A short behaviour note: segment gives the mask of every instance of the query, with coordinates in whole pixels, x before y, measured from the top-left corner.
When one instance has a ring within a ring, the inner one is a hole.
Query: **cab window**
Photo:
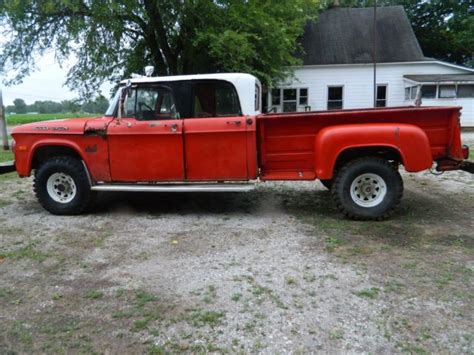
[[[124,111],[126,117],[134,117],[138,120],[143,121],[150,120],[171,119],[175,119],[179,118],[174,101],[172,93],[168,90],[161,88],[145,87],[132,89],[132,91],[126,102]]]
[[[203,117],[219,117],[240,116],[241,112],[238,95],[232,84],[225,82],[208,82],[206,83],[199,83],[194,86],[193,93],[193,116],[198,118]]]

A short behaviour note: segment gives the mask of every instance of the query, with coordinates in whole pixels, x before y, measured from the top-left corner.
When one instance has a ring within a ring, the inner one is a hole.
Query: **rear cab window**
[[[208,117],[224,117],[241,116],[242,114],[238,95],[233,85],[230,83],[223,81],[214,81],[210,82],[203,82],[194,84],[193,91],[193,117],[199,118]]]

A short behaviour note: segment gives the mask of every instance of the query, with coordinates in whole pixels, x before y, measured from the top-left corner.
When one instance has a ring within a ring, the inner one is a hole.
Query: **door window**
[[[200,83],[195,85],[193,102],[194,106],[194,117],[217,117],[240,116],[241,114],[239,99],[236,91],[232,84],[221,81],[219,82]]]
[[[145,87],[132,89],[130,96],[127,99],[125,105],[124,113],[126,117],[134,117],[138,120],[143,121],[149,120],[170,119],[175,119],[179,117],[172,94],[169,90],[161,88]]]

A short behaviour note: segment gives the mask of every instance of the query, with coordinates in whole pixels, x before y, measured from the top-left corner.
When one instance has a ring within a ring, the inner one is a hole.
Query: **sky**
[[[35,101],[40,100],[45,100],[60,101],[68,99],[73,99],[78,97],[78,93],[70,90],[64,83],[66,82],[68,70],[74,64],[74,60],[70,60],[66,63],[62,63],[62,68],[54,57],[54,52],[51,51],[43,56],[36,59],[36,65],[39,69],[24,79],[22,84],[11,86],[6,86],[0,81],[0,88],[3,94],[4,106],[12,105],[15,98],[22,98],[27,104],[31,104]],[[107,82],[102,85],[101,90],[104,96],[109,97],[110,90],[113,85]]]

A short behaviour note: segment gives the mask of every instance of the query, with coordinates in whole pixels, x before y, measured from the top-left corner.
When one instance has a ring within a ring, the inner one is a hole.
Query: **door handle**
[[[171,124],[171,131],[173,132],[177,132],[178,126],[177,124],[173,124],[172,126]]]
[[[242,123],[241,121],[237,120],[235,121],[227,121],[227,124],[233,124],[237,126],[241,125]]]

